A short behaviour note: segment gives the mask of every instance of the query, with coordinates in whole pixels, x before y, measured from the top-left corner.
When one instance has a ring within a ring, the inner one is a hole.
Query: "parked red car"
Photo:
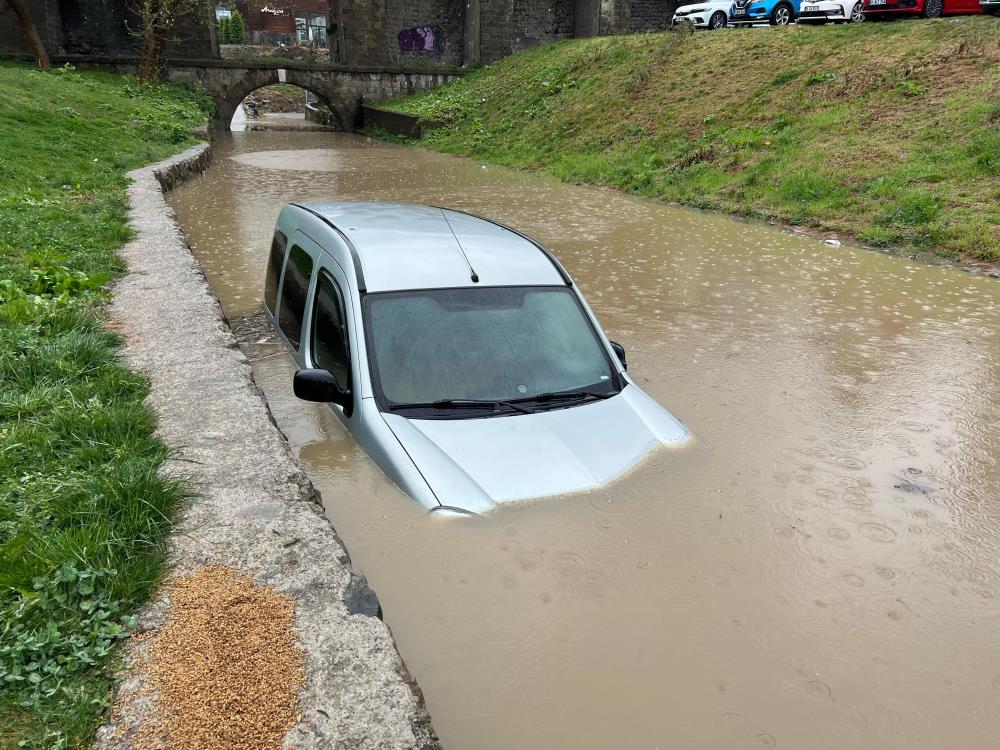
[[[955,15],[978,14],[982,12],[979,0],[863,0],[863,10],[867,18],[876,18],[882,16],[908,15],[929,18],[936,18],[945,15]]]

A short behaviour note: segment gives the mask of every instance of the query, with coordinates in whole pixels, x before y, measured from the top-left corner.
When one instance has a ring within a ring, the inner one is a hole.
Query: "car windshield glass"
[[[567,391],[588,391],[597,396],[614,393],[616,379],[606,352],[573,292],[567,287],[468,288],[370,294],[365,297],[365,316],[376,385],[389,407],[410,404],[428,405],[446,400],[525,401],[541,395]]]

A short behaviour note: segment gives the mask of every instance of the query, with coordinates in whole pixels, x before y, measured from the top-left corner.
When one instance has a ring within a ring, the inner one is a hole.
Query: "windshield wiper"
[[[546,392],[535,396],[530,399],[532,401],[549,401],[567,399],[576,399],[590,397],[600,399],[606,399],[618,394],[616,393],[605,393],[583,389],[577,390],[553,392]]]
[[[447,409],[486,408],[496,411],[499,406],[507,407],[521,413],[528,414],[534,413],[534,410],[523,405],[503,400],[446,399],[430,402],[403,404],[395,404],[388,407],[391,412],[402,409],[419,408]]]

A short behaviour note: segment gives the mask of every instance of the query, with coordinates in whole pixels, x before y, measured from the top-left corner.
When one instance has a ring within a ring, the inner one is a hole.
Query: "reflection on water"
[[[990,748],[1000,731],[1000,284],[955,271],[926,267],[805,237],[435,154],[335,134],[247,133],[222,142],[211,171],[169,198],[230,318],[258,308],[268,240],[281,204],[294,199],[353,198],[421,202],[471,210],[527,230],[551,247],[579,283],[611,337],[627,346],[632,376],[690,427],[697,440],[682,451],[661,451],[625,478],[593,493],[508,506],[475,520],[430,518],[389,483],[329,412],[291,397],[291,363],[281,352],[256,359],[255,374],[359,568],[377,590],[402,654],[419,682],[445,745],[454,748]]]

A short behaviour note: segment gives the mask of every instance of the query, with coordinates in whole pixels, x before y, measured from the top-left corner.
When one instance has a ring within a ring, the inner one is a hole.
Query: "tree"
[[[242,15],[238,10],[233,12],[230,18],[230,30],[231,44],[243,44],[246,40],[246,32],[245,23]]]
[[[232,44],[232,21],[230,16],[221,16],[218,20],[218,36],[220,44]]]
[[[161,68],[167,41],[177,22],[184,17],[204,18],[206,25],[208,21],[208,13],[213,4],[210,0],[132,0],[133,8],[138,18],[140,29],[138,33],[142,41],[141,59],[138,76],[141,81],[151,82],[157,78]]]
[[[9,4],[17,15],[25,37],[35,57],[36,63],[40,68],[48,68],[50,64],[48,53],[38,33],[33,20],[26,6],[25,0],[8,0]]]

